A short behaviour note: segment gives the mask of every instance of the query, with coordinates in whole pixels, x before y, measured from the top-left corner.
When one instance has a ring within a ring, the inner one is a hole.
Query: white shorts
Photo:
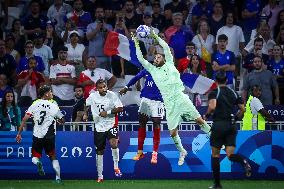
[[[163,119],[165,111],[164,110],[164,106],[163,102],[159,101],[157,101],[149,99],[142,97],[140,105],[138,112],[141,113],[142,113],[150,117],[156,118],[160,118]]]

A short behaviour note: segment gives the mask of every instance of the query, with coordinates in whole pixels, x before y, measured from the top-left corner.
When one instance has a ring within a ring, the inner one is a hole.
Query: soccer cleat
[[[137,153],[133,158],[133,160],[137,161],[143,158],[144,156],[143,152],[141,153]]]
[[[122,174],[119,168],[115,169],[114,170],[115,176],[117,177],[121,177],[122,175]]]
[[[182,151],[181,153],[180,151],[180,156],[178,162],[178,163],[179,166],[183,165],[185,157],[186,157],[188,153],[186,152],[188,151]]]
[[[151,163],[153,164],[157,164],[157,159],[158,153],[157,152],[153,152],[152,154]]]
[[[45,175],[45,171],[44,170],[41,162],[39,161],[37,164],[38,172],[40,176],[44,176]]]
[[[211,186],[210,185],[209,189],[222,189],[222,187],[219,183],[219,185],[215,184]]]
[[[102,183],[104,180],[100,178],[98,178],[97,181],[97,183]]]
[[[245,173],[246,177],[250,177],[252,173],[252,169],[250,165],[247,160],[244,160],[245,166],[244,165],[245,171]]]
[[[63,184],[62,180],[61,179],[57,179],[53,181],[53,183],[58,184]]]

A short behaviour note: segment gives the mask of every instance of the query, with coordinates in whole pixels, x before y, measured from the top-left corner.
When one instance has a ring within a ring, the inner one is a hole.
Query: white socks
[[[57,160],[53,160],[52,163],[53,169],[55,170],[56,176],[56,180],[61,179],[60,176],[60,168],[59,161]]]
[[[119,148],[115,148],[117,149],[110,149],[112,150],[112,154],[114,165],[114,169],[117,169],[118,168],[119,156]]]
[[[181,152],[187,151],[183,148],[183,144],[182,146],[181,140],[178,134],[176,136],[172,136],[172,138],[177,148],[177,149]]]
[[[103,169],[103,155],[96,155],[96,159],[97,169],[98,175],[98,179],[103,179],[103,173],[102,175]]]
[[[32,163],[36,165],[37,165],[38,161],[39,163],[39,158],[35,157],[32,157]]]

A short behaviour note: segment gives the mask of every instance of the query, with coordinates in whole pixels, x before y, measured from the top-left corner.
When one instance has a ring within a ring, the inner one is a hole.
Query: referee
[[[242,156],[238,154],[234,154],[236,143],[237,129],[235,123],[235,119],[241,120],[243,116],[245,110],[243,102],[241,98],[235,91],[231,89],[226,86],[227,80],[226,73],[223,71],[221,71],[216,73],[216,81],[218,85],[218,88],[214,90],[209,94],[208,99],[208,108],[206,113],[204,117],[205,120],[209,118],[212,113],[213,125],[211,129],[210,143],[212,152],[211,161],[211,165],[213,173],[214,185],[209,187],[211,189],[221,189],[222,187],[220,183],[220,163],[219,161],[221,145],[225,145],[226,154],[229,160],[235,162],[239,163],[244,167],[247,177],[251,176],[251,168],[247,160],[245,160]],[[236,105],[240,109],[235,116],[233,113]]]

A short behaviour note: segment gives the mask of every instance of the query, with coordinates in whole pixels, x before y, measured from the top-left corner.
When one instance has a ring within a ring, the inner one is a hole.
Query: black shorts
[[[38,138],[34,136],[33,135],[32,150],[32,156],[35,157],[41,158],[42,154],[42,150],[44,149],[46,154],[50,157],[55,155],[55,136],[50,137],[46,138]]]
[[[210,144],[210,145],[214,147],[220,148],[223,146],[221,145],[230,146],[236,146],[236,142],[237,130],[236,124],[232,125],[231,121],[216,121],[212,123],[214,124],[213,125],[211,129]]]
[[[94,139],[97,152],[98,151],[104,150],[106,145],[106,140],[109,140],[113,138],[118,139],[118,127],[114,127],[108,130],[109,131],[101,132],[97,132],[95,129],[94,137],[95,137]]]

